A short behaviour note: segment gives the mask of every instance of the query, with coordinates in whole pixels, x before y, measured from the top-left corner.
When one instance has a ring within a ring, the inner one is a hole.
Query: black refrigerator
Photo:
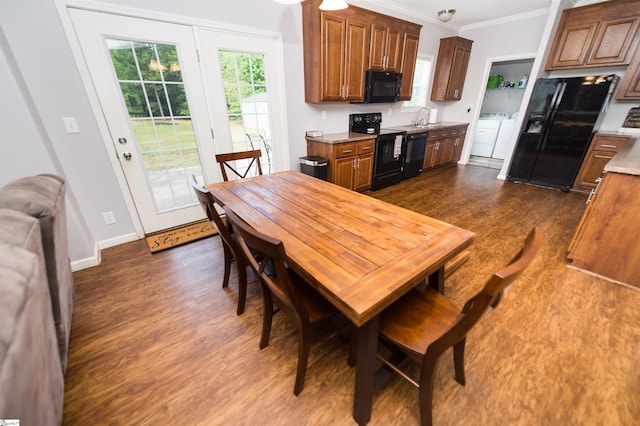
[[[597,124],[600,113],[605,110],[619,77],[614,75],[537,79],[526,113],[523,129],[514,152],[507,180],[568,191],[578,171]]]

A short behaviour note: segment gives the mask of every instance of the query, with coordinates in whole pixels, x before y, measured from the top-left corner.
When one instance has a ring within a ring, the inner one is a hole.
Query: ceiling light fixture
[[[443,22],[447,22],[451,20],[456,12],[456,10],[454,9],[446,9],[438,12],[438,16],[439,20]]]
[[[347,4],[345,0],[323,0],[320,6],[319,5],[319,9],[324,10],[339,10],[348,8],[349,5]]]

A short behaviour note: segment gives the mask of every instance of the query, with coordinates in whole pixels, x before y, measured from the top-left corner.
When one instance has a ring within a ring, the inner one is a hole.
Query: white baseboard
[[[99,265],[101,262],[101,250],[111,247],[130,242],[138,240],[139,238],[135,232],[130,234],[127,234],[114,238],[97,242],[94,246],[94,251],[93,256],[71,262],[71,270],[73,272]]]

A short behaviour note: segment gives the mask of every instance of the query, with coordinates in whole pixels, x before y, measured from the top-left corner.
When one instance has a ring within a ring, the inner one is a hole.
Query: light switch
[[[75,117],[63,117],[62,119],[68,134],[80,133],[80,131],[76,120]]]

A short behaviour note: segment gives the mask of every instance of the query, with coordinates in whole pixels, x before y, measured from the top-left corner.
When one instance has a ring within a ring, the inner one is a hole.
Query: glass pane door
[[[187,180],[188,175],[195,174],[202,183],[203,173],[181,72],[180,64],[175,46],[126,40],[107,39],[107,43],[122,95],[127,108],[130,123],[134,133],[138,151],[146,176],[146,183],[153,198],[155,208],[157,212],[197,204],[197,199]]]
[[[265,173],[270,173],[272,168],[272,143],[268,97],[265,75],[264,62],[264,55],[223,50],[219,52],[219,60],[227,108],[227,115],[232,142],[234,152],[248,150],[262,150],[262,168]]]

